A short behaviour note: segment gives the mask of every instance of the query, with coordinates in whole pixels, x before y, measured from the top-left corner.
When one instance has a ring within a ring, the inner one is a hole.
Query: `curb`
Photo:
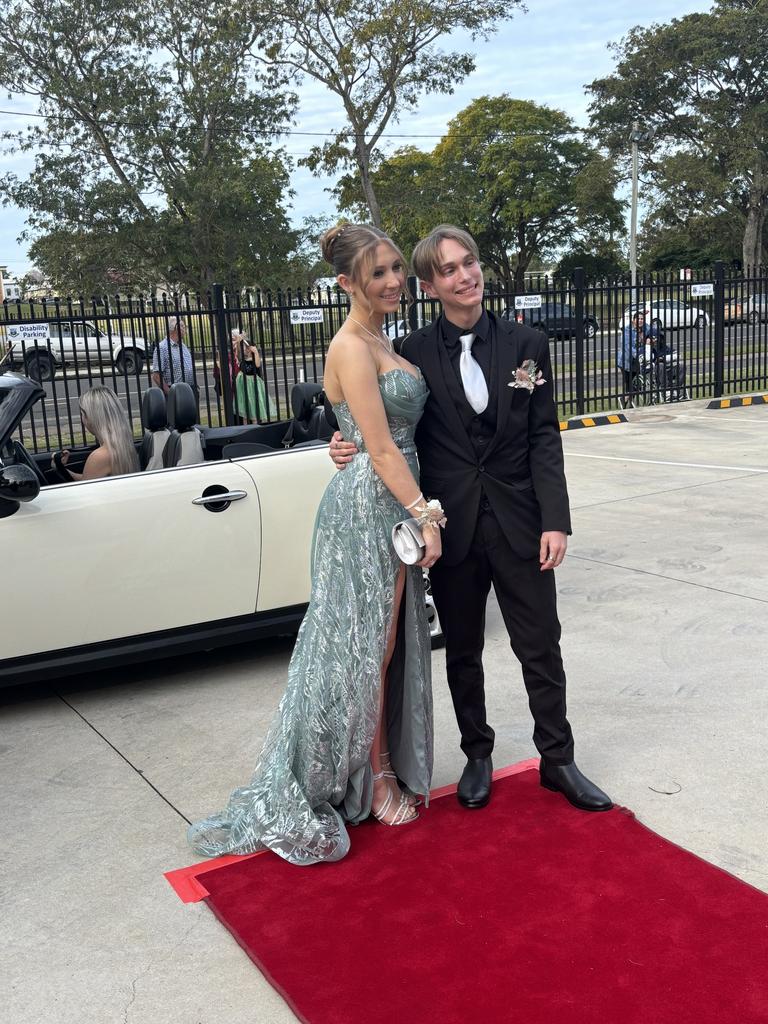
[[[748,396],[720,399],[708,403],[707,409],[723,409],[756,405],[763,404],[768,404],[768,394],[757,394]]]
[[[570,430],[585,427],[592,427],[608,425],[627,422],[627,417],[622,413],[599,416],[576,418],[559,422],[560,431]]]

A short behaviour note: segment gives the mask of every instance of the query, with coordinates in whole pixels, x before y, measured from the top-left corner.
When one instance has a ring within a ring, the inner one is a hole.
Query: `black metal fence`
[[[345,294],[336,289],[228,294],[216,285],[207,296],[183,294],[153,299],[134,297],[96,300],[52,299],[33,302],[5,301],[0,310],[0,369],[19,369],[41,381],[47,394],[22,423],[23,441],[33,452],[87,443],[78,414],[78,397],[93,384],[110,385],[121,398],[138,436],[141,432],[141,395],[152,382],[153,361],[174,317],[181,319],[187,328],[183,339],[192,356],[192,382],[198,389],[201,424],[210,426],[289,419],[290,390],[298,380],[321,380],[327,347],[349,308]],[[493,281],[486,285],[486,306],[497,314],[539,327],[549,334],[556,398],[561,417],[618,408],[626,387],[616,364],[622,333],[637,309],[645,311],[647,323],[661,329],[685,375],[685,393],[646,384],[638,401],[709,397],[768,389],[768,271],[740,274],[719,264],[684,277],[670,273],[643,276],[634,290],[628,280],[588,281],[578,269],[571,280],[528,277],[524,293],[516,293]],[[236,383],[231,375],[231,330],[241,330],[260,351],[267,406],[238,408]],[[418,292],[412,278],[413,304],[402,303],[400,314],[384,326],[393,339],[439,316],[439,303]]]

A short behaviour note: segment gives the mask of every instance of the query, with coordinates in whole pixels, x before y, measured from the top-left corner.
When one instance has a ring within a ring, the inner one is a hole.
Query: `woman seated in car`
[[[82,395],[79,403],[83,428],[96,437],[99,446],[88,455],[81,474],[67,468],[70,454],[67,449],[52,455],[52,467],[62,478],[77,481],[138,472],[140,468],[130,421],[113,391],[105,386],[95,386]]]

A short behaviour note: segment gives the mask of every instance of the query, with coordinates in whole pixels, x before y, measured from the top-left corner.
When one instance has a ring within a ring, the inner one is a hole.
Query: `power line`
[[[366,133],[355,133],[343,128],[324,132],[317,132],[281,127],[277,127],[271,131],[248,129],[248,134],[265,137],[291,136],[326,138],[334,138],[341,135],[349,139],[366,138]],[[108,121],[99,123],[104,127],[149,129],[159,127],[177,130],[188,130],[207,131],[203,126],[165,123],[156,124],[146,121]],[[497,138],[556,138],[582,134],[592,134],[591,129],[578,127],[562,131],[513,133],[505,132],[498,133]],[[447,131],[438,134],[424,133],[382,133],[379,137],[383,139],[443,139]],[[57,115],[0,109],[0,115],[42,119],[55,119]],[[488,134],[480,133],[460,133],[450,132],[452,138],[471,139],[486,139]],[[216,129],[216,131],[239,132],[244,130],[234,127]],[[78,120],[72,115],[61,115],[62,119]]]

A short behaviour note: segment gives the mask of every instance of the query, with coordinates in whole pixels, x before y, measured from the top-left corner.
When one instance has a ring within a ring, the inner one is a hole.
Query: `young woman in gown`
[[[350,850],[346,824],[356,824],[371,815],[390,827],[415,821],[419,799],[428,800],[433,747],[429,632],[423,596],[422,566],[432,566],[441,553],[440,530],[431,523],[425,526],[426,555],[419,566],[404,566],[397,558],[391,540],[392,525],[412,514],[440,517],[428,509],[419,489],[414,434],[428,394],[418,369],[395,354],[381,327],[385,314],[397,314],[406,278],[405,261],[396,246],[377,228],[347,224],[331,229],[322,238],[323,253],[351,300],[350,313],[329,347],[323,383],[345,437],[354,439],[362,455],[329,483],[318,510],[313,541],[311,598],[289,666],[288,683],[250,783],[234,791],[225,810],[189,827],[189,840],[197,853],[209,856],[250,853],[267,848],[298,865],[339,860]]]

